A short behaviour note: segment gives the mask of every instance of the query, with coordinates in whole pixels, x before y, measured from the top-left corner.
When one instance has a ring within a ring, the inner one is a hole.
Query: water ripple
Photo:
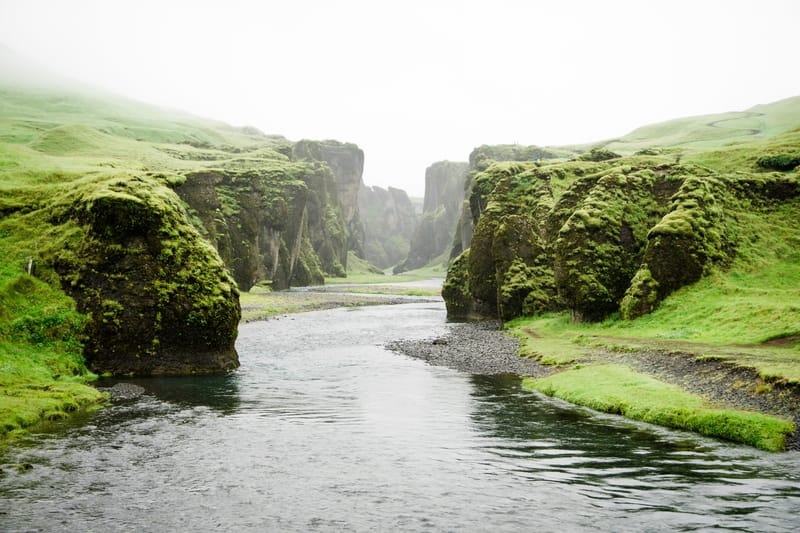
[[[242,328],[238,344],[243,367],[231,376],[137,381],[149,392],[137,402],[117,405],[38,435],[0,457],[0,523],[4,531],[55,530],[96,531],[419,531],[701,531],[705,530],[792,531],[800,505],[800,454],[773,455],[603,415],[524,391],[515,376],[470,376],[385,351],[380,345],[391,339],[442,335],[446,330],[441,306],[413,304],[304,314],[285,320],[248,324]]]

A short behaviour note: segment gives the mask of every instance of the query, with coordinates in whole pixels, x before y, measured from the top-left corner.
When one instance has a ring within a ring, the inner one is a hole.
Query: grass
[[[287,158],[277,151],[288,141],[254,132],[102,94],[72,91],[68,88],[34,89],[11,86],[11,76],[0,83],[0,437],[17,435],[38,422],[62,418],[79,409],[101,403],[105,397],[89,384],[96,377],[86,370],[83,355],[82,323],[87,319],[76,311],[75,302],[64,294],[57,275],[38,260],[74,237],[69,227],[47,220],[56,215],[53,206],[57,198],[69,200],[69,195],[97,189],[112,177],[121,181],[132,175],[148,177],[153,182],[171,184],[184,172],[222,166],[247,168],[265,160],[281,161]],[[33,257],[36,277],[26,274],[27,258]]]
[[[62,419],[70,413],[87,406],[96,405],[105,400],[104,395],[87,384],[97,377],[87,371],[81,354],[80,329],[84,318],[74,310],[74,302],[45,283],[23,272],[5,267],[0,270],[0,437],[18,434],[26,428],[42,421]]]
[[[240,301],[242,308],[242,322],[248,322],[267,319],[290,314],[342,307],[352,307],[370,305],[381,305],[391,301],[384,297],[388,295],[403,296],[438,296],[438,289],[420,289],[385,286],[367,285],[369,286],[351,286],[343,287],[342,293],[324,290],[306,291],[253,291],[240,293]]]
[[[377,274],[372,272],[356,271],[348,271],[347,278],[325,278],[325,285],[360,284],[390,284],[421,281],[438,278],[444,278],[447,272],[446,267],[442,265],[433,265],[395,275],[387,274]]]
[[[800,344],[790,340],[800,333],[800,273],[793,259],[776,261],[759,269],[735,269],[725,272],[717,272],[693,285],[679,290],[664,301],[656,311],[632,321],[625,321],[613,316],[602,323],[574,323],[566,312],[514,319],[505,326],[522,340],[521,355],[529,356],[539,354],[543,363],[563,364],[582,360],[587,348],[601,348],[613,351],[632,351],[651,348],[685,351],[717,357],[744,367],[753,368],[765,380],[800,384]],[[775,346],[781,338],[789,339],[782,348]]]
[[[785,447],[787,436],[795,430],[794,423],[783,419],[754,412],[717,408],[698,396],[686,392],[676,386],[665,383],[621,365],[596,365],[568,370],[545,378],[528,378],[523,381],[525,387],[600,411],[622,415],[632,419],[678,429],[693,431],[708,436],[746,444],[769,451],[782,451]]]
[[[372,294],[419,297],[435,297],[441,295],[441,288],[437,287],[425,287],[405,286],[401,283],[396,285],[388,285],[374,284],[337,286],[348,293],[359,294]],[[336,285],[331,289],[337,290]],[[406,282],[412,284],[415,282]]]
[[[529,328],[524,326],[511,329],[511,333],[519,340],[520,344],[518,355],[538,361],[545,365],[567,365],[583,359],[587,354],[587,349],[578,342],[576,338],[553,336],[542,337]]]
[[[618,139],[610,140],[602,145],[606,148],[626,156],[647,148],[669,148],[668,152],[676,155],[680,153],[692,154],[714,149],[733,144],[767,139],[796,127],[800,122],[800,97],[793,97],[768,104],[755,106],[745,111],[687,117],[643,126]],[[578,147],[588,151],[589,146]]]

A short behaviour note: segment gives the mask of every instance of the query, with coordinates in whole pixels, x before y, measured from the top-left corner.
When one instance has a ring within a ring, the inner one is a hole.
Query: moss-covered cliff
[[[561,163],[494,163],[472,176],[468,210],[475,225],[470,248],[453,262],[443,292],[451,316],[498,316],[503,319],[558,310],[569,310],[576,320],[597,321],[619,311],[624,318],[634,318],[651,311],[673,291],[697,281],[715,267],[723,269],[743,250],[752,248],[741,238],[758,239],[753,233],[764,230],[757,220],[784,209],[797,209],[800,196],[800,177],[796,171],[768,172],[757,164],[766,152],[797,153],[796,132],[769,142],[729,150],[730,159],[742,158],[736,168],[715,163],[721,154],[700,154],[684,165],[667,156],[592,157],[596,152]]]
[[[435,163],[426,169],[423,213],[411,239],[409,250],[404,261],[395,268],[395,273],[420,268],[448,252],[452,242],[464,197],[464,183],[468,168],[468,163],[444,161]]]
[[[216,248],[232,272],[241,290],[249,290],[255,283],[268,282],[276,289],[324,283],[324,275],[343,276],[348,236],[341,213],[331,170],[323,163],[301,163],[284,160],[268,160],[249,170],[210,170],[188,173],[185,182],[176,189],[181,198],[190,206],[196,222],[206,237]]]
[[[1,224],[5,257],[17,263],[19,276],[24,275],[23,265],[29,264],[31,273],[53,287],[59,287],[76,301],[78,311],[86,317],[82,331],[83,351],[88,367],[96,372],[119,374],[176,374],[228,371],[239,366],[234,344],[240,312],[236,285],[213,248],[206,243],[191,225],[179,199],[161,179],[153,176],[120,174],[93,177],[49,175],[58,185],[41,188],[36,201],[31,203],[29,193],[24,187],[5,189]]]
[[[491,191],[491,187],[483,183],[475,184],[476,177],[496,162],[533,162],[575,155],[571,152],[550,148],[543,148],[538,146],[504,145],[481,145],[471,152],[469,158],[469,165],[464,183],[464,192],[461,196],[463,200],[456,226],[450,256],[451,260],[470,247],[474,226],[486,203],[486,197]]]
[[[360,215],[364,224],[365,237],[364,246],[364,259],[382,269],[388,268],[400,262],[408,255],[409,243],[417,223],[417,216],[414,207],[405,191],[391,187],[387,188],[362,186],[359,195],[359,205]]]
[[[343,268],[342,276],[346,270],[347,250],[352,250],[360,257],[364,257],[364,229],[359,210],[358,198],[359,192],[363,184],[362,179],[364,163],[364,153],[357,145],[333,140],[316,141],[312,140],[302,140],[293,145],[293,157],[301,161],[324,162],[332,171],[336,187],[335,191],[347,233],[347,244],[343,255],[338,258]]]
[[[70,343],[70,349],[81,351],[90,370],[120,374],[167,374],[226,371],[239,365],[233,345],[239,318],[238,290],[264,281],[276,288],[322,283],[324,275],[344,275],[351,225],[362,235],[356,202],[364,155],[354,144],[304,141],[300,149],[282,137],[265,135],[254,128],[237,128],[112,97],[75,90],[14,86],[11,77],[0,84],[0,174],[0,223],[3,233],[3,280],[15,286],[31,260],[31,273],[58,294],[64,293],[76,301],[80,342]],[[6,320],[23,319],[27,312],[22,307]]]

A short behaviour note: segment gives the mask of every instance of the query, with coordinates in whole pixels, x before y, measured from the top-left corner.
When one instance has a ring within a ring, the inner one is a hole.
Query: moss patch
[[[795,430],[793,422],[774,417],[752,412],[716,408],[697,396],[687,393],[679,388],[659,381],[649,376],[637,373],[627,367],[619,365],[600,365],[573,369],[543,378],[524,380],[524,386],[561,399],[608,413],[620,414],[629,418],[674,428],[690,430],[705,435],[750,445],[770,451],[784,450],[787,436]]]

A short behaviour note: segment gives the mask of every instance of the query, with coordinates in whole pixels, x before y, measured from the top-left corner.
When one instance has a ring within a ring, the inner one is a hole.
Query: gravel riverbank
[[[515,355],[520,343],[515,338],[499,330],[499,323],[495,321],[476,322],[451,324],[447,335],[438,338],[422,340],[397,340],[386,344],[387,349],[424,360],[433,365],[450,367],[464,372],[487,375],[505,373],[511,373],[527,376],[544,376],[550,374],[553,370],[535,361]]]
[[[698,359],[697,355],[686,352],[644,351],[623,354],[598,350],[586,358],[589,363],[620,363],[701,396],[718,406],[755,411],[791,419],[800,428],[800,389],[778,383],[766,385],[753,370],[733,365],[724,361]],[[444,366],[474,374],[514,373],[523,376],[543,377],[558,369],[515,355],[519,344],[515,338],[500,330],[497,322],[470,323],[452,324],[446,336],[421,340],[397,340],[386,344],[387,349],[424,360],[433,365]],[[796,430],[787,443],[787,449],[800,451],[800,435]]]

